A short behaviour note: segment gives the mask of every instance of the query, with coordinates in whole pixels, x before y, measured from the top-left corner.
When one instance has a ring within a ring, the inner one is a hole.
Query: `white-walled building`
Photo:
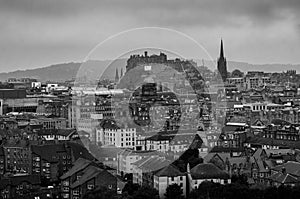
[[[171,164],[172,162],[164,157],[160,157],[158,156],[154,157],[148,156],[150,157],[146,157],[133,163],[133,171],[134,169],[133,176],[133,183],[136,183],[142,186],[143,185],[145,184],[150,185],[153,183],[152,175],[161,169]]]
[[[186,196],[187,188],[187,182],[185,173],[180,172],[174,165],[171,164],[166,167],[162,169],[155,174],[154,175],[154,188],[158,190],[159,191],[159,195],[161,199],[165,198],[164,194],[166,193],[166,190],[169,185],[176,184],[180,186],[183,192],[183,195]]]
[[[113,145],[117,147],[126,148],[135,148],[136,144],[136,139],[137,137],[135,128],[120,128],[114,125],[110,125],[110,127],[102,128],[97,128],[96,133],[96,141],[97,143],[101,143],[103,145]]]
[[[134,173],[134,167],[133,163],[146,157],[153,157],[164,156],[160,153],[155,151],[136,151],[129,149],[124,149],[124,150],[118,153],[117,156],[117,173],[122,175],[123,174]]]
[[[198,134],[190,133],[186,133],[182,134],[171,134],[163,135],[157,134],[146,139],[146,149],[149,150],[156,150],[162,152],[169,152],[171,151],[175,153],[181,153],[185,151],[189,148],[191,144],[198,144],[200,147],[203,142],[201,138]]]
[[[198,188],[198,187],[202,182],[206,181],[223,184],[230,184],[231,182],[231,180],[229,174],[222,170],[218,168],[218,167],[211,163],[201,163],[197,165],[190,170],[188,165],[188,180],[190,184],[189,186],[191,190],[194,189]]]

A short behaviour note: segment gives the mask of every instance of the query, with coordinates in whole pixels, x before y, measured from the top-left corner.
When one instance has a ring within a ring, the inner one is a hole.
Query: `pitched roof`
[[[277,146],[288,148],[295,148],[300,149],[300,141],[296,141],[282,140],[278,140],[270,138],[258,137],[252,137],[247,139],[246,143],[262,145],[266,145]]]
[[[72,176],[74,174],[81,170],[85,169],[91,162],[91,161],[86,159],[80,158],[78,158],[73,164],[74,166],[67,172],[60,177],[62,180]]]
[[[114,120],[107,119],[100,122],[100,127],[104,129],[120,129],[120,128],[116,123]]]
[[[74,188],[83,184],[91,179],[95,177],[103,171],[103,169],[101,169],[98,167],[90,165],[91,166],[89,166],[85,169],[84,173],[80,178],[80,179],[76,181],[72,184],[70,185],[72,186],[69,187]]]
[[[184,176],[185,174],[179,171],[179,169],[172,164],[169,165],[160,170],[156,173],[155,172],[155,176],[162,177],[171,177]]]
[[[172,162],[161,157],[148,157],[141,159],[134,163],[135,166],[141,169],[146,172],[149,171],[156,171],[161,169],[171,164]]]
[[[288,125],[292,124],[284,120],[280,119],[273,119],[271,122],[272,124],[277,125],[283,126],[284,125]]]
[[[207,154],[204,158],[204,162],[207,162],[208,163],[211,159],[215,157],[219,157],[224,163],[228,157],[228,160],[231,156],[230,153],[211,153],[211,152]]]
[[[190,172],[193,179],[230,179],[229,174],[224,171],[223,171],[213,164],[211,163],[201,163],[192,168]]]
[[[94,160],[95,158],[87,149],[84,145],[78,143],[72,142],[67,142],[66,145],[66,147],[70,147],[72,151],[72,155],[74,156],[75,160],[76,160],[81,157],[85,159]]]
[[[127,156],[138,155],[143,157],[150,156],[165,156],[164,153],[157,151],[152,150],[142,151],[137,151],[130,149],[126,148],[128,149],[125,149],[119,152],[118,154],[123,156]]]
[[[298,162],[293,161],[289,161],[289,162],[283,164],[275,167],[272,169],[279,172],[281,172],[283,168],[284,169],[286,170],[286,173],[288,173],[298,177],[300,177],[300,163]]]
[[[267,172],[270,170],[268,169],[267,168],[268,165],[260,158],[257,159],[255,158],[259,171],[260,172]]]
[[[288,184],[299,183],[299,179],[298,181],[297,177],[291,175],[287,173],[284,174],[280,172],[279,172],[277,173],[276,173],[270,176],[269,179],[276,182],[284,184]]]
[[[260,158],[262,153],[264,152],[262,151],[266,151],[264,149],[260,148],[259,148],[253,153],[255,154],[251,155],[257,159]]]
[[[211,153],[223,153],[238,152],[243,152],[246,150],[243,148],[238,148],[228,147],[224,147],[214,146],[216,147],[212,148]]]
[[[27,182],[31,184],[38,185],[36,184],[41,184],[41,180],[39,175],[17,175],[13,176],[7,177],[1,179],[0,182],[0,189],[2,189],[9,185],[14,186],[16,186],[22,183],[23,182]]]
[[[291,154],[293,153],[291,149],[265,149],[265,151],[268,157],[270,157],[272,155],[284,155]]]
[[[76,131],[75,129],[42,129],[38,131],[37,134],[41,136],[44,135],[56,135],[67,136],[65,137],[72,135],[72,134],[77,132]]]
[[[31,184],[40,184],[41,182],[41,180],[39,175],[21,175],[19,176],[13,176],[11,179],[10,177],[11,181],[11,185],[15,186],[21,184],[23,182],[27,182]]]
[[[32,152],[39,156],[43,159],[51,163],[51,162],[55,162],[59,161],[54,157],[57,156],[57,153],[66,152],[66,149],[64,144],[52,144],[50,145],[32,145],[31,148]]]

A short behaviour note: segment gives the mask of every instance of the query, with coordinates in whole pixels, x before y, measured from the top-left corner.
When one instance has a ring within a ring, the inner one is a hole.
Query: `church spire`
[[[221,38],[221,42],[220,53],[220,58],[223,58],[224,56],[223,43],[222,39]]]
[[[116,84],[119,80],[118,68],[116,68],[115,78],[115,82]]]
[[[221,38],[220,54],[220,56],[218,60],[218,64],[217,67],[220,74],[222,78],[223,82],[225,82],[227,78],[227,65],[226,58],[224,56],[223,41]]]

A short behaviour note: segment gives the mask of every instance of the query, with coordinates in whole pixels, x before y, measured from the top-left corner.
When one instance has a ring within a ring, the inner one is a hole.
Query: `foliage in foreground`
[[[189,196],[190,199],[241,199],[239,198],[248,199],[300,199],[300,187],[281,186],[279,187],[269,187],[265,189],[251,188],[245,185],[235,183],[235,184],[222,185],[210,182],[204,182],[196,189],[191,192]]]

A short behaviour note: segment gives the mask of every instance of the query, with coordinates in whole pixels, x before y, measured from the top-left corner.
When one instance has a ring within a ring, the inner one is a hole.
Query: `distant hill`
[[[244,62],[230,61],[227,62],[228,71],[231,72],[236,69],[238,69],[242,71],[242,72],[253,71],[275,72],[281,72],[289,70],[295,70],[298,72],[296,73],[300,73],[300,64],[256,64],[252,64]],[[216,70],[216,63],[215,63],[211,61],[204,60],[204,65],[208,67],[209,69],[213,71]],[[196,60],[197,64],[199,65],[203,65],[202,60]]]
[[[113,79],[115,75],[116,68],[120,69],[119,70],[119,76],[121,67],[125,72],[126,59],[120,59],[113,62],[110,60],[101,61],[97,60],[92,60],[84,63],[84,70],[79,70],[82,63],[67,63],[57,64],[46,67],[34,69],[23,70],[19,70],[11,72],[5,73],[0,73],[0,81],[6,81],[8,78],[13,77],[17,78],[26,77],[35,78],[41,81],[61,81],[70,80],[76,77],[77,73],[88,73],[88,77],[91,77],[91,79],[97,79],[104,73],[103,77]],[[232,72],[235,68],[245,72],[248,71],[255,71],[276,72],[280,72],[293,69],[293,70],[297,70],[298,74],[300,71],[300,64],[293,65],[289,64],[262,64],[264,65],[251,64],[243,62],[228,61],[228,70]],[[203,64],[211,70],[215,70],[216,66],[214,62],[205,60]],[[203,65],[202,60],[196,60],[199,65]],[[110,67],[106,66],[110,65]]]
[[[112,64],[110,60],[102,61],[98,61],[93,60],[83,63],[67,63],[57,64],[46,67],[34,69],[23,70],[19,70],[11,72],[4,73],[0,73],[0,81],[5,81],[9,78],[20,78],[24,77],[35,78],[40,81],[54,81],[59,82],[67,80],[71,80],[77,76],[78,71],[81,72],[80,68],[84,69],[85,73],[87,70],[92,78],[99,78],[105,70],[105,78],[114,78],[115,74],[115,71],[118,66],[119,70],[119,76],[120,74],[120,70],[122,66],[125,73],[126,59],[121,59],[113,62]],[[110,67],[106,66],[110,65]]]
[[[59,81],[71,79],[75,76],[77,71],[81,64],[79,63],[62,63],[64,64],[59,64],[53,65],[46,67],[34,69],[23,70],[19,70],[12,72],[4,73],[0,73],[0,79],[1,81],[5,81],[9,78],[13,77],[18,78],[26,77],[35,78],[39,80],[45,81],[50,80],[55,81]]]

